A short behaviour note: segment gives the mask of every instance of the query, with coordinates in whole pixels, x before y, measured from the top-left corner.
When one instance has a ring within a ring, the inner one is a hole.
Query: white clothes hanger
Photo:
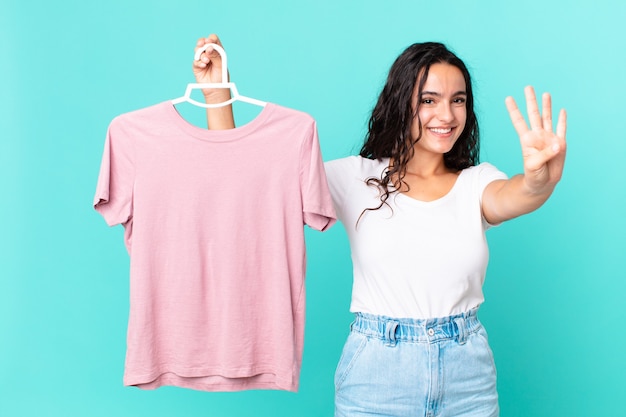
[[[220,54],[222,61],[222,83],[188,83],[184,96],[172,100],[172,104],[178,104],[183,102],[187,102],[205,108],[212,108],[221,107],[232,103],[236,101],[240,101],[264,107],[268,103],[256,99],[240,95],[234,83],[223,80],[228,80],[227,57],[223,48],[217,44],[209,43],[196,51],[194,59],[199,60],[202,53],[207,49],[211,47]],[[204,88],[228,88],[231,92],[231,99],[218,103],[206,103],[200,102],[191,98],[191,92],[195,89],[201,89]]]

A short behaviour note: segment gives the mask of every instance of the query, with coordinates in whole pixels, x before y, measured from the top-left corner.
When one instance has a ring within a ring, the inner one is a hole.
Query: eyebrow
[[[422,91],[421,95],[432,95],[438,97],[442,96],[441,95],[440,93],[431,91]],[[454,93],[453,96],[457,96],[462,95],[467,96],[467,95],[466,91],[463,91],[461,90]]]

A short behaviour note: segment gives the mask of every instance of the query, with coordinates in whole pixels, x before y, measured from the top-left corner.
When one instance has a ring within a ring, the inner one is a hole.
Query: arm
[[[219,53],[210,48],[201,54],[200,60],[193,62],[193,73],[198,83],[202,83],[221,82],[221,66],[222,62]],[[235,127],[233,113],[231,105],[214,108],[207,108],[207,122],[208,128],[217,130],[230,129]],[[206,103],[216,103],[226,101],[230,98],[230,90],[226,89],[204,89],[203,93]],[[206,38],[200,38],[197,42],[195,50],[196,51],[208,43],[215,43],[222,46],[221,42],[217,36],[213,34]]]
[[[527,124],[517,105],[512,97],[507,97],[506,105],[514,127],[519,134],[524,163],[524,173],[515,176],[508,180],[500,180],[490,183],[486,188],[483,194],[482,206],[483,214],[488,222],[496,224],[536,210],[549,198],[562,175],[566,151],[566,114],[564,110],[560,111],[555,133],[552,129],[552,119],[551,98],[548,93],[544,93],[542,99],[542,112],[539,111],[533,87],[526,87],[525,92],[530,129]]]

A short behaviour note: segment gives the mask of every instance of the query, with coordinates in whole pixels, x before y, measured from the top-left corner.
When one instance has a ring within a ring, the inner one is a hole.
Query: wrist
[[[541,182],[543,183],[533,183],[533,181],[529,181],[528,177],[525,174],[523,177],[522,188],[523,192],[529,196],[539,197],[542,196],[548,196],[552,193],[554,189],[556,184]]]
[[[218,89],[203,89],[202,92],[206,103],[217,103],[221,102],[226,101],[231,98],[231,93],[230,89],[226,88],[220,88]]]

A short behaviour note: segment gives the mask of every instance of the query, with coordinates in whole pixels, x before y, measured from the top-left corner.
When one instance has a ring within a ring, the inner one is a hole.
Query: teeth
[[[451,132],[452,129],[450,128],[446,129],[436,128],[429,129],[435,133],[443,134]]]

